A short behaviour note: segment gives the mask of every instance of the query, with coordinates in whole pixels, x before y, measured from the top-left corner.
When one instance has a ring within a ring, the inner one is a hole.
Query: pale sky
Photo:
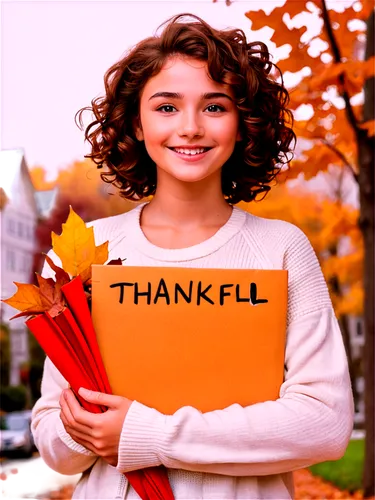
[[[277,52],[274,45],[268,41],[273,31],[267,27],[253,35],[250,30],[250,22],[245,16],[246,11],[263,8],[270,12],[274,6],[283,4],[285,0],[234,0],[231,6],[226,6],[224,0],[184,1],[167,0],[105,1],[3,1],[1,15],[1,49],[2,55],[1,82],[1,149],[23,147],[29,167],[41,165],[47,170],[49,178],[54,178],[57,171],[76,159],[82,159],[88,148],[84,143],[83,134],[74,123],[75,112],[82,107],[90,105],[91,99],[103,93],[103,74],[129,48],[145,37],[152,35],[163,21],[175,14],[187,12],[196,14],[217,28],[236,27],[244,30],[249,40],[261,40],[267,43],[276,63],[285,51]]]

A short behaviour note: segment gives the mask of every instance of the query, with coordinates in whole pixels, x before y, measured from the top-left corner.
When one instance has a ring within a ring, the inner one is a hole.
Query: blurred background
[[[239,206],[259,216],[286,220],[300,227],[309,238],[317,254],[327,281],[346,347],[356,407],[355,428],[345,457],[338,462],[321,464],[296,474],[297,498],[369,498],[374,495],[374,265],[374,0],[348,0],[186,1],[132,1],[3,1],[1,5],[1,143],[0,160],[1,260],[1,298],[10,297],[16,290],[14,282],[35,282],[35,273],[41,271],[43,255],[51,246],[51,230],[60,233],[70,206],[86,221],[117,214],[133,208],[135,204],[121,199],[113,188],[102,182],[94,164],[83,156],[90,151],[74,121],[75,113],[104,92],[103,77],[107,69],[140,40],[155,33],[159,25],[175,13],[194,13],[217,28],[237,27],[243,30],[249,41],[261,40],[267,44],[289,90],[298,140],[295,156],[289,168],[282,171],[279,182],[264,200]],[[40,393],[44,354],[24,325],[23,318],[9,321],[15,310],[2,303],[0,330],[1,379],[0,383],[1,487],[4,498],[47,498],[48,492],[60,489],[60,498],[70,498],[71,490],[64,488],[78,479],[53,474],[42,462],[34,448],[29,430],[30,410]]]

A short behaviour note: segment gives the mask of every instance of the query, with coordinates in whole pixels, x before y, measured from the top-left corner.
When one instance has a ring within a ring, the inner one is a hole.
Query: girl
[[[264,43],[248,43],[241,30],[216,30],[197,17],[187,21],[184,14],[171,18],[161,35],[145,39],[109,69],[105,77],[105,96],[91,101],[95,120],[87,127],[85,136],[93,147],[88,157],[107,170],[101,174],[104,181],[114,184],[125,198],[138,201],[152,194],[151,202],[140,204],[130,212],[92,222],[97,244],[110,240],[110,259],[126,256],[126,265],[208,268],[287,269],[289,275],[287,338],[284,381],[278,399],[245,407],[235,404],[227,408],[202,414],[192,407],[183,407],[172,415],[165,415],[140,403],[122,397],[89,392],[83,388],[80,393],[89,401],[106,405],[110,411],[96,416],[82,409],[62,377],[50,361],[46,360],[41,397],[33,411],[33,431],[38,449],[49,466],[64,474],[83,473],[73,498],[140,498],[124,479],[123,472],[165,464],[176,499],[289,499],[293,497],[292,471],[321,461],[338,459],[343,455],[352,431],[353,403],[343,342],[320,267],[309,241],[298,228],[286,222],[255,217],[233,206],[242,200],[248,202],[267,192],[282,163],[287,163],[294,135],[286,88],[269,76],[272,65]],[[46,264],[43,276],[54,276]]]

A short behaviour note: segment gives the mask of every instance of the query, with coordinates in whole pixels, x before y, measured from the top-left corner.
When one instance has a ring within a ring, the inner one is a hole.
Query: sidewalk
[[[351,436],[351,440],[355,440],[364,439],[365,437],[365,431],[360,429],[354,429]]]

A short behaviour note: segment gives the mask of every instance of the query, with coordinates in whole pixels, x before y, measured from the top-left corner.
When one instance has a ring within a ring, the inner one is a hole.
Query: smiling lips
[[[187,147],[171,147],[167,148],[169,149],[175,153],[180,157],[190,160],[197,160],[201,158],[212,148],[208,147],[196,146],[191,146]]]
[[[199,161],[205,157],[205,156],[211,148],[198,148],[194,149],[186,148],[169,148],[175,155],[186,162],[195,162]]]

